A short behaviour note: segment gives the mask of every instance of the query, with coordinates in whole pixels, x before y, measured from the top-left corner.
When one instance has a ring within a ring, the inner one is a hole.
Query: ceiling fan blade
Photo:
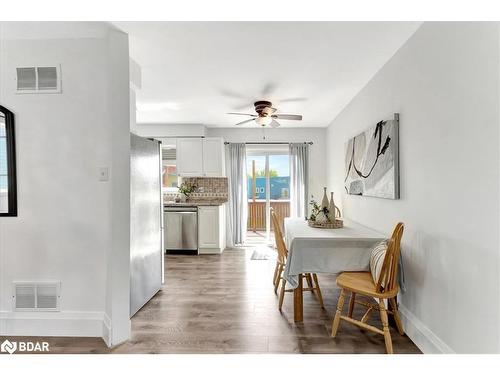
[[[273,114],[272,116],[273,118],[289,120],[302,120],[302,115],[288,114]]]
[[[240,122],[234,125],[237,126],[242,125],[246,123],[248,123],[256,120],[252,119],[254,118]]]
[[[279,99],[279,103],[290,102],[301,102],[306,101],[309,99],[305,97],[290,97],[292,98],[287,98],[280,100]]]
[[[263,88],[260,95],[264,97],[269,95],[276,90],[276,84],[271,82],[269,83],[267,83]]]
[[[254,114],[242,113],[238,113],[230,112],[232,113],[228,113],[226,114],[237,115],[244,115],[253,117],[257,117],[258,116]]]
[[[219,91],[221,95],[228,97],[240,99],[246,99],[248,98],[244,95],[235,91],[233,91],[229,89],[221,89]]]
[[[273,120],[269,125],[270,127],[275,128],[279,127],[280,125],[277,121],[273,119]]]
[[[251,104],[247,103],[244,104],[235,106],[232,107],[233,110],[248,110],[253,109],[253,106]]]

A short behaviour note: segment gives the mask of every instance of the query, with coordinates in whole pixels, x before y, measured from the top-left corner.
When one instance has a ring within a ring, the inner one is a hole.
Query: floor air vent
[[[14,282],[13,289],[13,294],[14,310],[19,311],[59,311],[60,287],[60,282]]]

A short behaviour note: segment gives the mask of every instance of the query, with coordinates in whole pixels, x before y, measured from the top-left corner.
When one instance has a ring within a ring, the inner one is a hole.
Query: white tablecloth
[[[295,218],[285,218],[285,240],[288,250],[288,255],[283,276],[293,289],[298,286],[298,274],[307,272],[316,273],[339,273],[345,271],[368,271],[371,251],[374,245],[387,237],[379,233],[353,222],[344,220],[344,228],[336,229],[322,229],[309,227],[305,219]]]

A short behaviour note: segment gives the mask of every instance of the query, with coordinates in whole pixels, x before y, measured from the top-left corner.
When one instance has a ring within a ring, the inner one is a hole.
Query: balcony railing
[[[248,214],[247,229],[250,231],[261,231],[266,230],[266,200],[248,200]],[[287,200],[271,200],[270,203],[271,208],[273,208],[276,214],[282,230],[283,230],[284,217],[290,217],[290,202]],[[273,230],[273,226],[271,221],[271,230]]]

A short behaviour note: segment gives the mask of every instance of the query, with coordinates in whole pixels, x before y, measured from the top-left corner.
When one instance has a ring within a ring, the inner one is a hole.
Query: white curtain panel
[[[248,208],[247,185],[246,148],[245,143],[233,143],[227,145],[226,154],[226,176],[228,177],[229,193],[227,208],[227,242],[228,246],[232,246],[241,244],[245,241],[247,228],[247,212]]]
[[[308,194],[308,175],[309,153],[309,145],[304,143],[293,143],[289,145],[290,163],[290,217],[306,218],[308,210],[307,204]]]

